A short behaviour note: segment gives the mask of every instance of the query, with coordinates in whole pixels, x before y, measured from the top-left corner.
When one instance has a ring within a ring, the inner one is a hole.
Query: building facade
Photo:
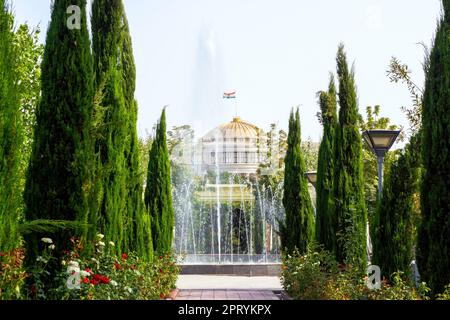
[[[224,124],[214,129],[201,139],[202,171],[211,171],[218,170],[221,172],[227,172],[233,174],[256,174],[261,164],[266,160],[267,154],[267,137],[263,130],[254,125],[244,121],[237,117],[231,122]]]

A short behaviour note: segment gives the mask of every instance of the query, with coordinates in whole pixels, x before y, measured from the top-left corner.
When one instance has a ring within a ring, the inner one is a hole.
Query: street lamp
[[[401,132],[402,131],[390,130],[368,130],[363,133],[363,137],[368,146],[377,157],[378,163],[378,197],[381,198],[382,191],[383,177],[383,164],[385,155],[391,148],[397,139]]]
[[[316,188],[317,180],[317,172],[308,172],[305,174],[310,184],[311,183],[314,187],[315,188]]]

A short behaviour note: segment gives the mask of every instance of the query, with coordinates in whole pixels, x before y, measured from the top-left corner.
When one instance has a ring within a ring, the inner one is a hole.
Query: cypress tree
[[[22,132],[22,125],[18,92],[16,84],[15,65],[12,32],[12,17],[7,7],[5,0],[1,0],[0,3],[0,251],[13,249],[18,243],[19,237],[17,229],[21,207],[20,175],[21,145],[23,137]]]
[[[128,126],[129,120],[124,93],[123,74],[123,36],[124,8],[121,0],[95,0],[92,4],[92,15],[91,20],[92,28],[95,83],[97,94],[100,98],[96,113],[102,115],[98,129],[95,152],[99,154],[101,171],[100,206],[97,221],[100,231],[105,234],[107,239],[114,242],[118,250],[123,252],[129,249],[127,244],[129,228],[127,224],[127,185],[128,171],[125,154],[129,142],[128,138]]]
[[[36,111],[35,136],[25,190],[25,216],[28,221],[43,219],[87,222],[88,216],[87,199],[85,190],[88,180],[86,164],[91,152],[89,138],[93,105],[92,64],[89,35],[87,29],[86,0],[54,0],[52,8],[51,20],[48,30],[42,65],[42,88],[41,99]],[[32,264],[39,247],[39,239],[43,236],[52,236],[58,249],[54,252],[60,252],[64,249],[73,233],[68,231],[55,231],[54,235],[35,233],[27,236],[28,259]],[[67,9],[74,4],[81,9],[80,29],[69,29]]]
[[[419,232],[418,257],[419,270],[423,279],[428,283],[434,293],[440,293],[450,281],[450,167],[450,115],[449,111],[450,101],[450,0],[443,0],[444,13],[439,22],[432,51],[429,58],[429,63],[426,74],[426,79],[423,103],[422,132],[422,154],[424,170],[421,198],[422,216],[422,222]]]
[[[125,251],[132,250],[137,252],[143,258],[150,259],[152,255],[151,232],[149,220],[143,205],[143,196],[142,178],[143,174],[140,170],[139,147],[136,127],[138,111],[134,96],[136,85],[136,69],[128,23],[122,0],[107,1],[101,0],[94,0],[93,5],[92,25],[94,42],[94,58],[96,70],[96,77],[97,91],[100,98],[97,114],[103,116],[97,137],[97,151],[100,155],[100,168],[104,175],[99,192],[102,198],[100,221],[103,221],[105,233]],[[111,202],[115,196],[121,196],[120,200]],[[117,234],[118,227],[122,230],[122,234]]]
[[[321,109],[321,119],[324,129],[323,139],[321,143],[319,151],[318,170],[318,177],[316,189],[317,193],[316,230],[316,239],[319,244],[323,245],[326,250],[336,253],[336,222],[332,211],[333,173],[334,143],[337,120],[337,106],[336,89],[333,75],[331,74],[329,88],[328,92],[319,92],[319,101]]]
[[[410,265],[414,258],[413,254],[414,234],[413,216],[414,214],[414,196],[418,190],[419,174],[419,165],[420,155],[415,152],[415,146],[418,142],[418,137],[414,136],[409,144],[398,158],[390,167],[389,171],[385,175],[382,198],[378,203],[373,229],[374,230],[373,247],[373,264],[380,266],[383,277],[390,278],[392,274],[398,271],[402,271],[405,275],[411,275],[411,269]]]
[[[139,154],[139,141],[137,136],[136,121],[134,121],[134,125],[131,123],[131,130],[130,151],[128,155],[128,161],[130,170],[127,184],[128,190],[128,206],[127,210],[129,214],[129,218],[133,227],[133,231],[128,234],[132,237],[129,239],[131,250],[136,251],[143,258],[151,260],[153,253],[153,246],[151,232],[150,216],[145,209],[143,199],[143,189],[142,180],[143,174],[140,169],[141,168]],[[132,110],[131,108],[133,119],[137,119],[137,103],[133,103],[134,108]]]
[[[284,222],[280,224],[280,233],[282,247],[287,255],[297,250],[301,253],[305,253],[307,249],[308,244],[314,240],[314,213],[307,183],[305,164],[301,150],[301,132],[299,111],[298,108],[296,114],[292,111],[290,117],[289,124],[288,147],[285,162],[285,170],[284,193],[283,203],[286,213],[286,217]]]
[[[130,231],[128,232],[129,238],[128,242],[131,249],[138,252],[142,257],[151,259],[153,252],[150,221],[149,217],[145,209],[143,199],[143,179],[144,173],[141,171],[138,133],[137,132],[138,106],[134,96],[136,85],[136,68],[133,54],[132,41],[129,30],[128,21],[124,12],[123,18],[122,39],[122,82],[126,109],[128,113],[128,145],[125,151],[125,156],[127,160],[128,173],[127,182],[127,202],[128,224]]]
[[[170,159],[167,145],[166,132],[166,113],[164,108],[160,121],[157,126],[156,135],[149,154],[149,163],[146,189],[144,198],[146,207],[150,216],[152,231],[151,230],[154,251],[159,254],[165,254],[171,251],[173,238],[174,226],[174,212],[172,196],[171,175]]]
[[[335,219],[337,219],[337,247],[336,254],[337,260],[341,263],[351,264],[365,270],[366,266],[366,244],[367,216],[364,199],[364,189],[362,157],[362,139],[358,125],[358,115],[357,96],[354,78],[354,71],[349,70],[343,44],[340,45],[337,56],[337,70],[339,81],[339,103],[340,107],[339,118],[339,124],[336,131],[335,143],[333,195],[334,199],[333,204]]]

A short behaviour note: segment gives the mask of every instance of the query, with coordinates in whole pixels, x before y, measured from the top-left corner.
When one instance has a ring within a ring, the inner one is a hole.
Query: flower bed
[[[367,277],[364,272],[359,271],[349,266],[338,265],[335,261],[332,255],[318,247],[312,246],[305,255],[295,254],[291,256],[287,256],[283,258],[282,275],[282,280],[285,290],[293,299],[302,300],[429,300],[429,289],[424,282],[417,288],[412,284],[411,280],[407,279],[400,273],[393,274],[392,282],[383,279],[380,290],[370,290],[367,285]],[[447,291],[437,297],[437,299],[450,299],[450,285]]]
[[[29,271],[28,276],[23,270],[23,250],[17,250],[10,254],[3,254],[1,258],[2,266],[0,270],[0,299],[16,299],[85,300],[159,300],[170,296],[171,292],[175,287],[177,278],[180,271],[174,256],[170,254],[154,258],[152,262],[143,261],[133,253],[128,253],[117,254],[114,243],[105,244],[100,234],[95,244],[95,252],[88,254],[79,241],[72,239],[73,250],[65,251],[62,258],[57,260],[60,265],[59,271],[52,268],[56,259],[54,254],[55,246],[50,238],[45,238],[41,241],[46,244],[46,248],[36,260],[35,264]],[[52,279],[52,285],[48,286],[48,278]],[[28,285],[24,290],[25,279]],[[26,296],[22,292],[27,292]]]

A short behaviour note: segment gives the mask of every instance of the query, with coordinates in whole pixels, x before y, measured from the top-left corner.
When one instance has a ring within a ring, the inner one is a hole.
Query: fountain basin
[[[281,272],[281,261],[279,255],[229,255],[208,255],[187,255],[184,260],[179,263],[181,270],[181,274],[186,275],[219,275],[242,276],[280,276]]]
[[[229,276],[266,277],[279,277],[281,274],[281,264],[239,264],[217,265],[212,264],[200,265],[181,265],[181,275],[224,275]]]

